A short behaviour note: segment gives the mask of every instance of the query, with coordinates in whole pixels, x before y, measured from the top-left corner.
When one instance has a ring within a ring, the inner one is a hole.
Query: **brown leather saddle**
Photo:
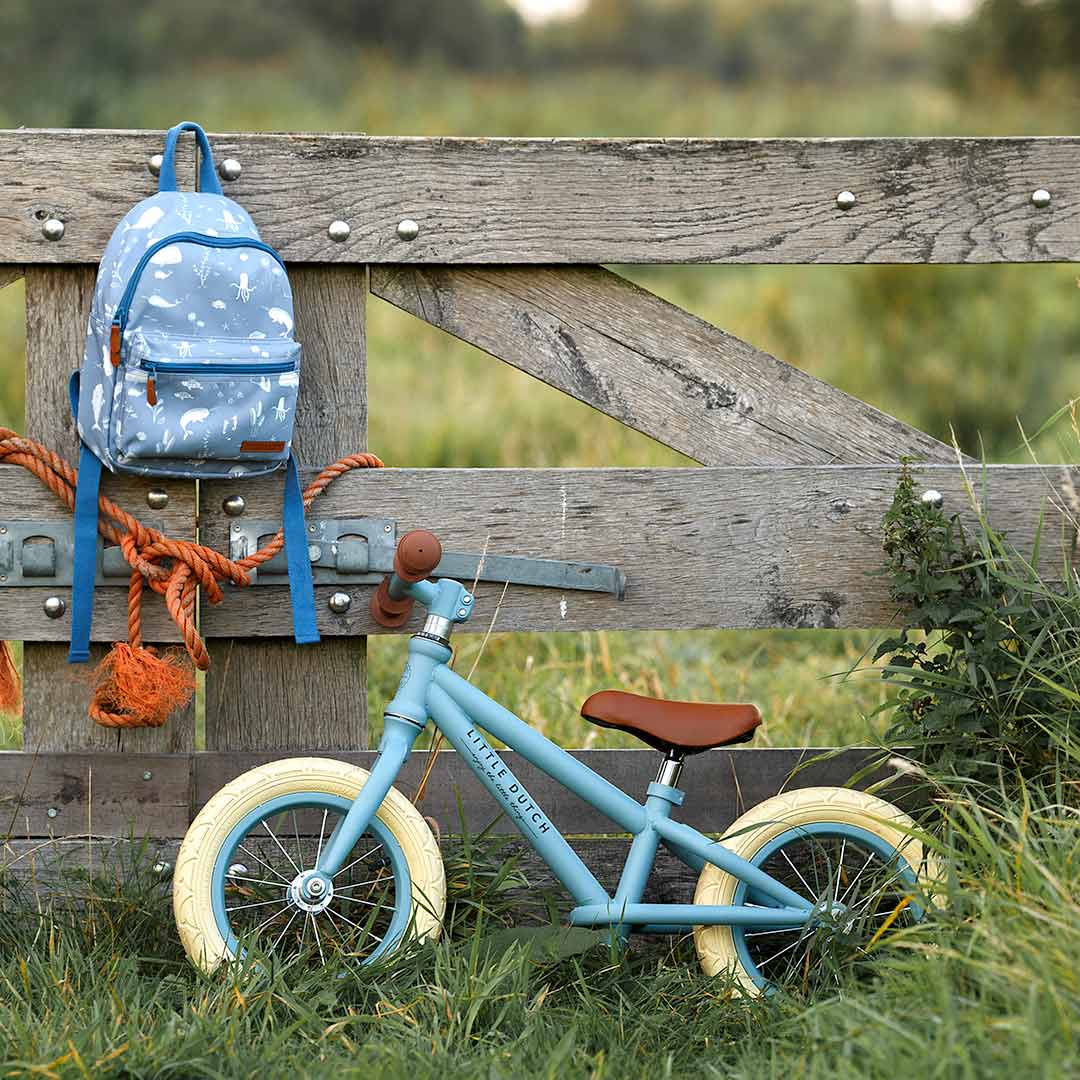
[[[753,704],[719,704],[670,701],[613,690],[604,690],[591,695],[581,707],[581,716],[599,726],[629,732],[660,751],[693,754],[713,748],[749,741],[762,720],[759,710]]]

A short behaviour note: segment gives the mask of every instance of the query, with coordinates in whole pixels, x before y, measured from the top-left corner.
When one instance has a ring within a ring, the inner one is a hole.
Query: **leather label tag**
[[[241,443],[240,450],[243,453],[281,453],[285,448],[285,441],[268,441],[246,440]]]

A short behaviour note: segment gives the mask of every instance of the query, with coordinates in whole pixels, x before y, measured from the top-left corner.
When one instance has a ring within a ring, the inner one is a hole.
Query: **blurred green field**
[[[964,449],[1000,462],[1027,459],[1016,417],[1029,433],[1076,394],[1080,371],[1076,270],[1067,266],[985,267],[693,267],[617,267],[648,289],[940,438],[955,434]],[[971,100],[917,82],[846,93],[834,87],[736,89],[678,73],[562,72],[530,76],[468,76],[425,65],[406,69],[372,57],[357,65],[340,57],[300,57],[295,64],[253,65],[242,81],[219,69],[204,70],[198,79],[149,81],[132,98],[106,103],[103,125],[163,128],[183,113],[217,130],[360,130],[381,134],[724,136],[1055,133],[1069,131],[1075,114],[1070,95],[1047,86],[1036,98],[995,93]],[[851,632],[710,631],[706,633],[493,635],[477,673],[477,680],[547,734],[568,745],[621,745],[623,737],[586,727],[576,714],[582,698],[599,686],[616,685],[678,697],[756,700],[767,714],[762,739],[775,745],[859,741],[872,733],[864,716],[881,702],[881,685],[868,675],[840,683],[826,677],[854,664],[874,635]],[[373,298],[369,304],[370,448],[399,466],[527,466],[686,465],[685,458]],[[22,426],[22,289],[17,283],[0,292],[0,425]],[[396,683],[404,643],[386,638],[370,642],[373,717]],[[1077,447],[1051,433],[1036,441],[1042,460],[1074,460]],[[459,667],[471,663],[479,638],[462,642]],[[19,733],[10,723],[0,736],[12,746]],[[58,357],[59,373],[78,360]]]

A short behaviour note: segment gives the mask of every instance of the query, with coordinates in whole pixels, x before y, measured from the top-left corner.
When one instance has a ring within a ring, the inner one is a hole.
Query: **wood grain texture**
[[[770,468],[523,470],[388,470],[345,476],[315,506],[313,517],[385,516],[397,520],[399,531],[420,527],[434,529],[448,551],[488,551],[499,554],[612,563],[628,575],[625,601],[605,595],[511,586],[497,618],[497,630],[688,629],[711,627],[872,627],[888,625],[895,613],[882,577],[881,520],[895,493],[899,469],[885,465]],[[992,520],[1023,550],[1030,548],[1041,508],[1047,507],[1041,566],[1050,579],[1059,574],[1076,530],[1054,504],[1064,467],[989,466],[984,497]],[[204,609],[203,628],[210,635],[280,635],[288,632],[288,601],[281,587],[267,586],[232,592],[217,609]],[[348,615],[334,615],[319,603],[320,626],[327,635],[383,632],[367,615],[368,587],[348,586],[355,599]],[[918,484],[942,491],[948,512],[960,512],[969,506],[960,466],[926,466],[918,471]],[[474,618],[463,629],[484,632],[503,587],[481,582]],[[252,516],[275,518],[274,493],[255,481],[246,490]],[[419,613],[404,630],[420,629]],[[211,542],[225,541],[220,526]],[[980,486],[979,471],[968,474]]]
[[[171,874],[181,842],[177,839],[157,839],[139,844],[117,837],[57,837],[0,839],[0,879],[19,891],[5,893],[5,897],[20,896],[35,907],[44,903],[81,905],[86,894],[86,872],[90,868],[97,878],[131,880],[135,874],[150,876],[159,866],[161,918],[171,919]],[[530,926],[547,923],[548,900],[562,920],[575,903],[524,840],[508,839],[499,847],[498,859],[511,858],[529,883],[527,887],[507,890],[507,898],[513,901],[512,920],[515,925]],[[644,902],[667,903],[692,903],[698,875],[662,847],[644,893]],[[571,838],[571,846],[579,853],[603,888],[613,895],[629,849],[626,838],[579,838]],[[447,836],[440,844],[444,859],[460,859],[464,855],[460,839]],[[635,948],[668,948],[673,938],[635,936]]]
[[[244,166],[241,179],[225,186],[254,216],[264,238],[292,261],[468,263],[964,263],[1073,261],[1080,256],[1080,141],[1074,138],[808,139],[804,140],[379,138],[334,134],[211,134],[216,156],[236,156]],[[0,133],[0,262],[96,261],[115,223],[138,196],[151,190],[145,160],[162,145],[160,133],[19,130]],[[41,238],[40,221],[55,213],[68,225],[64,240],[52,244]],[[327,225],[337,218],[350,222],[352,235],[341,245],[328,240]],[[411,243],[397,238],[396,226],[405,216],[417,220],[421,232]],[[1029,198],[1039,186],[1052,191],[1053,202],[1040,211]],[[856,193],[857,205],[845,213],[834,200],[843,189]]]
[[[81,362],[95,271],[89,267],[34,267],[26,268],[26,433],[77,464],[79,446],[68,398],[68,376]],[[194,735],[194,704],[172,717],[164,728],[123,731],[100,728],[86,714],[91,672],[106,650],[100,646],[93,647],[89,665],[68,666],[64,645],[27,643],[23,660],[24,699],[23,716],[24,747],[31,750],[112,749],[173,751],[192,747]],[[144,481],[138,485],[106,475],[102,493],[127,497],[138,491],[142,497],[125,505],[138,515],[145,508],[145,491],[156,486],[170,493],[170,506],[161,517],[171,525],[171,536],[194,537],[195,513],[194,484],[186,481]],[[126,638],[126,594],[121,588],[96,590],[93,638]],[[17,516],[33,520],[41,512],[54,520],[71,521],[67,508],[28,474],[15,487],[28,483],[35,488]],[[45,629],[37,612],[27,618],[27,631],[65,641],[70,633],[70,608],[67,616]],[[4,608],[42,602],[35,590],[10,590],[4,592]],[[147,625],[146,641],[153,643],[152,630],[162,623],[157,612]],[[148,611],[162,604],[155,596],[146,600]],[[63,595],[71,590],[53,590]]]
[[[893,462],[908,454],[939,462],[955,461],[955,453],[942,443],[690,314],[604,268],[465,268],[396,266],[371,268],[371,292],[701,463],[710,465]]]
[[[334,639],[317,645],[297,646],[290,640],[263,643],[233,640],[211,646],[211,667],[206,678],[206,715],[207,747],[213,749],[351,749],[367,747],[366,641]],[[294,449],[301,458],[320,464],[366,448],[367,403],[365,346],[366,267],[302,267],[290,271],[296,307],[297,337],[303,345],[303,388],[297,413]],[[201,527],[220,535],[233,520],[222,512],[222,499],[239,491],[248,501],[250,484],[220,483],[201,484]],[[280,517],[285,478],[280,472],[262,484],[274,506],[273,516]],[[251,636],[242,626],[225,636],[240,639]],[[291,635],[291,618],[282,633]],[[230,590],[226,604],[236,595]]]
[[[46,753],[0,752],[0,835],[32,838],[85,834],[104,835],[170,838],[182,836],[195,813],[225,784],[252,767],[282,757],[281,752],[212,752],[157,754]],[[749,807],[785,788],[847,784],[852,776],[884,757],[880,750],[856,747],[836,753],[819,749],[748,748],[709,751],[688,759],[681,784],[688,794],[678,819],[707,832],[720,832]],[[499,817],[500,809],[454,750],[439,752],[421,808],[445,836],[460,833],[459,796],[467,832],[477,834]],[[608,819],[513,752],[505,749],[499,754],[561,830],[574,836],[620,832]],[[578,759],[639,801],[656,772],[660,756],[651,749],[570,751]],[[395,786],[412,799],[429,759],[426,751],[416,751],[409,757]],[[331,756],[370,769],[376,756],[374,751],[323,751],[320,756]],[[514,824],[502,816],[493,827],[496,833],[515,834]],[[880,768],[859,782],[864,788],[890,775]],[[826,751],[835,756],[816,761]]]
[[[115,226],[131,206],[157,191],[157,180],[148,170],[148,159],[163,148],[165,133],[160,131],[116,131],[102,132],[22,129],[0,133],[0,262],[50,263],[97,262]],[[177,177],[181,187],[193,188],[195,173],[193,143],[188,135],[177,154]],[[53,216],[65,222],[65,234],[61,241],[47,241],[40,230],[44,221]],[[25,253],[21,259],[10,256],[16,249]]]

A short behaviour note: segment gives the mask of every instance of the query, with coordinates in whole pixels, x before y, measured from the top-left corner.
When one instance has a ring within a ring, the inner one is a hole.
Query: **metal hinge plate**
[[[376,584],[392,571],[398,533],[396,521],[386,518],[330,519],[308,519],[308,547],[315,585]],[[433,577],[451,577],[468,584],[475,580],[612,594],[622,600],[625,590],[625,575],[617,568],[609,565],[445,551]],[[68,586],[72,585],[73,527],[70,523],[0,521],[0,587],[39,586]],[[230,524],[228,557],[240,561],[265,545],[281,525],[275,521],[247,519]],[[99,536],[97,585],[126,586],[132,573],[118,546],[105,546]],[[288,585],[287,566],[283,551],[250,573],[254,585]]]

